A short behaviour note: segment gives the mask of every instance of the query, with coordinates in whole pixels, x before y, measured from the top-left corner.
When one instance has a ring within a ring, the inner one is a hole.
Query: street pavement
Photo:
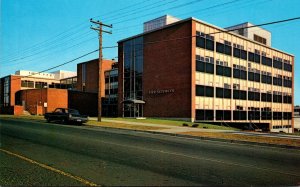
[[[0,157],[0,186],[35,185],[39,186],[60,185],[74,186],[81,185],[133,185],[137,186],[162,185],[168,186],[207,185],[243,186],[260,185],[286,185],[300,185],[300,150],[292,149],[214,141],[180,137],[117,129],[110,129],[92,126],[75,126],[24,121],[0,119],[1,140]]]

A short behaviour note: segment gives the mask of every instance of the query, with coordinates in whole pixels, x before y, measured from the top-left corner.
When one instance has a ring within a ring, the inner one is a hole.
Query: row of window
[[[234,90],[227,88],[222,88],[216,87],[216,90],[215,88],[210,86],[196,85],[196,96],[214,97],[214,95],[216,95],[216,98],[225,98],[229,99],[234,98],[232,99],[246,100],[267,102],[284,103],[292,103],[292,96],[288,95],[283,95],[267,93],[261,93],[257,92],[249,91],[248,92],[243,90]],[[216,94],[213,93],[216,91]]]
[[[292,72],[292,65],[288,63],[284,63],[284,66],[282,66],[283,62],[279,61],[276,57],[277,60],[261,55],[257,53],[253,53],[239,48],[233,47],[233,56],[241,59],[246,60],[257,63],[276,68],[278,69],[282,69],[282,68],[286,71]],[[196,37],[196,46],[202,48],[212,51],[214,51],[214,38],[212,37],[207,37],[210,35],[199,34],[201,33],[197,32],[198,37]],[[232,54],[232,48],[229,44],[225,44],[217,42],[216,43],[216,52],[224,54],[231,56]]]
[[[292,88],[292,80],[285,79],[278,77],[274,77],[267,75],[262,74],[262,76],[260,73],[248,72],[248,79],[249,81],[260,82],[267,84],[288,87]],[[212,74],[214,74],[214,66],[215,65],[210,62],[206,62],[198,60],[196,60],[196,71],[201,72]],[[216,75],[224,76],[227,77],[231,77],[232,73],[232,68],[224,66],[218,65],[216,65]],[[239,69],[234,68],[233,71],[233,78],[241,79],[243,80],[247,80],[247,71]]]
[[[262,111],[248,111],[232,110],[234,111],[226,110],[216,110],[215,113],[215,117],[214,114],[214,110],[206,110],[196,109],[196,120],[210,121],[215,119],[216,121],[221,120],[219,121],[226,120],[255,120],[291,120],[292,118],[292,113],[290,112],[282,112]]]

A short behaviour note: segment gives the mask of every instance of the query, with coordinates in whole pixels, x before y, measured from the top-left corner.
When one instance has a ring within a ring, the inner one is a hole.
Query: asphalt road
[[[176,185],[182,186],[191,185],[230,185],[234,186],[257,185],[300,185],[300,150],[241,144],[213,141],[154,134],[123,130],[110,129],[88,126],[75,126],[0,119],[1,142],[0,155],[0,184],[5,186],[28,185],[56,185],[76,186],[81,185],[133,185],[137,186]]]

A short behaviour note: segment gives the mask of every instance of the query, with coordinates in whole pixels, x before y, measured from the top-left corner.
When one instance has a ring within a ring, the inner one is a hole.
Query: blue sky
[[[300,0],[238,0],[0,0],[1,6],[1,23],[0,27],[1,31],[0,44],[0,77],[13,73],[17,70],[22,69],[40,71],[56,65],[73,59],[98,48],[97,35],[95,31],[90,30],[89,18],[93,18],[108,24],[113,24],[112,35],[104,34],[104,46],[115,46],[119,40],[142,32],[144,22],[165,14],[169,14],[182,19],[190,17],[194,17],[220,27],[225,27],[248,21],[257,24],[296,17],[300,16]],[[300,67],[298,59],[300,56],[300,47],[299,43],[300,39],[300,20],[296,21],[267,26],[263,27],[272,32],[272,46],[281,50],[295,55],[295,104],[300,104],[300,86],[299,75]],[[97,52],[86,57],[58,69],[75,71],[77,63],[97,57]],[[117,57],[117,48],[104,49],[104,58],[112,59]]]

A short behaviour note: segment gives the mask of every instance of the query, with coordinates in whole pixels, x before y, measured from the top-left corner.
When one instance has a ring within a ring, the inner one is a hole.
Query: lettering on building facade
[[[155,89],[153,90],[149,90],[148,93],[149,95],[153,95],[168,94],[176,92],[175,91],[175,89]]]

